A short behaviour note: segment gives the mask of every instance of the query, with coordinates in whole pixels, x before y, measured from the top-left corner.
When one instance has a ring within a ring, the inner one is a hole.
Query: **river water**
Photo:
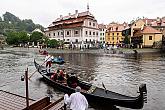
[[[143,83],[147,84],[147,92],[148,102],[144,106],[143,110],[165,110],[165,102],[164,104],[165,98],[165,55],[158,53],[145,53],[136,55],[132,54],[110,54],[95,52],[97,53],[71,53],[73,52],[67,53],[60,53],[52,51],[52,55],[57,56],[61,56],[67,61],[65,65],[62,66],[62,68],[65,68],[67,72],[75,72],[79,77],[88,82],[92,83],[97,86],[102,87],[102,81],[107,89],[112,91],[126,95],[133,96],[137,96],[138,86]],[[25,69],[28,67],[29,71],[29,75],[35,72],[35,68],[33,63],[34,57],[38,63],[42,64],[44,60],[44,56],[39,54],[37,49],[11,48],[7,48],[4,50],[0,50],[0,89],[4,90],[24,96],[25,96],[25,82],[22,82],[20,78],[24,73]],[[50,94],[54,97],[52,100],[56,100],[64,95],[64,94],[56,89],[51,87],[42,80],[42,76],[36,72],[31,78],[29,82],[29,94],[30,98],[37,100]],[[94,108],[90,107],[89,110],[102,110],[99,108]],[[54,64],[52,69],[59,68],[59,65]],[[131,110],[126,108],[118,107],[121,110]]]

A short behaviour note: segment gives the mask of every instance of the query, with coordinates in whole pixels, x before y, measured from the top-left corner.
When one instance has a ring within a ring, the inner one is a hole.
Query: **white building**
[[[64,44],[71,44],[77,47],[86,47],[86,48],[93,45],[93,46],[96,45],[96,44],[98,40],[99,32],[97,20],[95,18],[89,11],[85,11],[85,12],[78,13],[78,10],[75,10],[75,14],[72,14],[72,16],[69,12],[68,16],[64,16],[64,18],[61,14],[59,19],[58,17],[45,31],[46,36],[47,36],[51,39],[62,40],[66,43]]]
[[[98,25],[99,31],[99,36],[98,41],[101,43],[105,43],[106,29],[107,31],[106,25],[102,24],[100,24]]]

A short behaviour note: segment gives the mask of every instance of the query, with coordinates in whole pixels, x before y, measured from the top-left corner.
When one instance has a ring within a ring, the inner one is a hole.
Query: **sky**
[[[61,15],[65,16],[69,13],[74,14],[76,9],[78,12],[82,12],[87,10],[87,2],[89,5],[89,11],[94,15],[100,25],[101,23],[108,24],[114,21],[114,22],[123,23],[124,21],[129,23],[132,20],[137,18],[138,17],[156,18],[165,16],[165,0],[0,0],[0,14],[1,18],[2,16],[5,12],[9,12],[13,14],[21,19],[32,19],[35,24],[40,24],[47,28],[49,24],[50,24],[57,18]]]

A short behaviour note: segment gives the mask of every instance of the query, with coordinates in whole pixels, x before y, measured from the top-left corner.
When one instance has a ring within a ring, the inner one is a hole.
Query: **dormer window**
[[[91,26],[91,22],[89,22],[90,27]]]

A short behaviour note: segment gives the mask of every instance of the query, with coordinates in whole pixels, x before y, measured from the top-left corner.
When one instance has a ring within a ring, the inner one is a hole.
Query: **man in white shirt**
[[[70,102],[70,109],[73,110],[87,110],[88,106],[88,102],[84,95],[80,93],[81,89],[78,85],[76,88],[76,92],[71,94],[67,101],[69,104]]]
[[[47,54],[45,58],[46,66],[47,72],[50,73],[50,69],[52,60],[51,55]]]

